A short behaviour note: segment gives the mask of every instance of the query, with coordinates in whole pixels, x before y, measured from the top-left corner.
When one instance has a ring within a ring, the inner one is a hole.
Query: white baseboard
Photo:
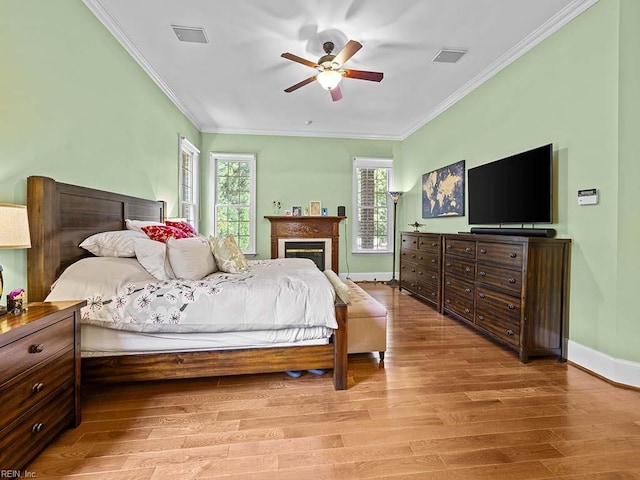
[[[638,388],[640,388],[640,364],[638,363],[616,358],[569,340],[568,345],[568,360],[613,382]]]
[[[342,280],[349,279],[355,282],[362,281],[376,281],[385,282],[391,280],[391,274],[388,272],[372,272],[368,273],[340,273],[339,276]],[[399,278],[396,274],[396,279],[400,279]]]

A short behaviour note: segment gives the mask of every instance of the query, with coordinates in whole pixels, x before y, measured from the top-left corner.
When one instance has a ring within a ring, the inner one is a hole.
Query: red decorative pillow
[[[177,228],[183,231],[190,237],[197,236],[197,233],[195,229],[192,225],[185,221],[170,221],[168,220],[164,222],[166,225]]]
[[[165,243],[168,238],[177,238],[175,239],[189,238],[189,236],[183,231],[178,228],[166,225],[156,225],[150,226],[142,227],[142,231],[151,239],[157,241]]]

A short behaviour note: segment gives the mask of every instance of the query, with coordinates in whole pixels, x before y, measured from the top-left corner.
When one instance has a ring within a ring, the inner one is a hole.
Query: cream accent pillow
[[[244,255],[235,242],[233,235],[229,235],[224,237],[217,237],[209,236],[210,247],[218,267],[220,271],[228,273],[239,273],[245,271],[248,267],[248,263]]]
[[[139,263],[153,276],[157,279],[162,281],[176,278],[168,259],[166,246],[164,243],[152,240],[148,238],[136,238],[134,241],[135,254]]]
[[[334,288],[335,291],[339,296],[346,304],[350,304],[350,291],[348,287],[339,277],[336,273],[331,270],[325,270],[324,273],[327,278]]]
[[[116,231],[110,231],[98,233],[87,237],[79,246],[96,256],[103,257],[134,257],[135,253],[133,243],[133,238],[146,238],[145,234],[141,232],[137,232],[129,230],[120,230]]]
[[[172,270],[177,278],[187,280],[199,280],[214,272],[218,271],[210,245],[206,238],[202,237],[191,237],[179,239],[168,238],[166,243],[167,253]]]

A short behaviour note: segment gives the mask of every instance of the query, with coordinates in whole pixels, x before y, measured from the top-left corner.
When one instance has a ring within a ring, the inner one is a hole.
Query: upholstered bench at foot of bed
[[[348,354],[379,351],[379,358],[383,361],[386,348],[387,310],[383,306],[357,284],[350,280],[345,280],[344,284],[349,288],[349,303],[347,307],[348,329]]]

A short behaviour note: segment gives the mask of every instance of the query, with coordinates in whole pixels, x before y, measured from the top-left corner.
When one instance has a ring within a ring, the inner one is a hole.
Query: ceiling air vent
[[[433,59],[432,62],[447,63],[456,63],[461,57],[468,52],[465,50],[441,49],[438,53]]]
[[[203,28],[193,27],[172,26],[172,28],[179,40],[183,42],[200,43],[209,43],[205,32]]]

